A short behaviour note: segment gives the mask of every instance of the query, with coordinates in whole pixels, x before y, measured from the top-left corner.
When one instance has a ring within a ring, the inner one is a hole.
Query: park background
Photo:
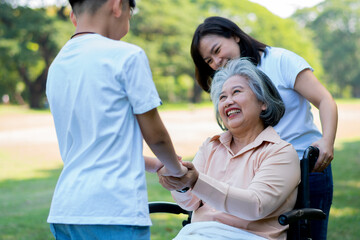
[[[232,19],[246,32],[268,45],[287,48],[304,57],[315,69],[315,74],[334,96],[339,107],[339,124],[333,165],[334,181],[334,197],[329,226],[329,239],[359,239],[360,235],[360,42],[360,2],[356,0],[332,0],[322,1],[312,7],[300,9],[287,17],[279,17],[261,5],[245,0],[154,0],[150,1],[138,0],[136,10],[131,22],[131,30],[124,40],[141,46],[148,55],[156,86],[165,104],[160,109],[160,114],[173,139],[177,152],[190,161],[200,145],[207,137],[220,132],[215,120],[209,97],[193,82],[194,69],[190,54],[190,43],[195,28],[208,16],[219,15]],[[53,191],[62,166],[57,146],[55,131],[44,93],[48,68],[59,49],[75,31],[68,17],[70,10],[65,0],[54,1],[50,5],[38,0],[36,6],[32,5],[35,1],[0,0],[0,96],[3,102],[0,106],[0,239],[51,239],[46,219]],[[170,239],[180,228],[179,218],[160,215],[155,215],[152,239]],[[149,200],[171,200],[171,195],[158,184],[156,176],[148,174]],[[313,109],[315,121],[319,127],[318,112]],[[144,153],[152,155],[145,145]]]

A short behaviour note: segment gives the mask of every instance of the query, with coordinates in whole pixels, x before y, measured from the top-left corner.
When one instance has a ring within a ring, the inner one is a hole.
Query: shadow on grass
[[[48,176],[44,178],[34,178],[22,180],[8,180],[0,181],[0,239],[5,240],[26,240],[30,239],[37,240],[46,240],[53,239],[48,225],[46,221],[52,196],[56,183],[58,177],[60,173],[61,169],[55,169],[53,170],[41,170],[42,176]]]
[[[61,171],[61,168],[50,170],[40,170],[38,175],[47,177],[32,178],[21,180],[8,180],[0,181],[0,240],[45,240],[54,239],[49,229],[48,223],[46,222],[53,193],[57,181]],[[181,228],[182,217],[157,214],[152,216],[154,225],[151,229],[152,233],[152,240],[172,239]],[[158,183],[158,179],[156,174],[147,174],[147,178],[149,197],[149,201],[172,201],[171,194]]]
[[[332,240],[339,239],[346,240],[359,239],[360,233],[360,156],[360,140],[348,142],[343,142],[336,147],[334,160],[332,164],[334,183],[334,195],[332,207],[331,209],[328,233],[328,239]]]
[[[46,240],[53,239],[52,235],[46,222],[52,195],[61,169],[55,169],[53,170],[42,170],[40,175],[48,177],[20,180],[8,180],[0,181],[0,240]],[[334,197],[330,217],[328,235],[328,239],[333,240],[338,239],[347,240],[358,239],[360,233],[360,140],[348,142],[343,142],[336,147],[335,154],[335,158],[333,162],[334,188]],[[178,216],[166,215],[154,215],[152,218],[154,225],[152,228],[152,240],[172,239],[181,228],[181,220]],[[147,178],[149,197],[149,201],[173,201],[169,192],[160,186],[156,174],[147,174]]]
[[[178,215],[162,213],[155,213],[150,215],[153,224],[151,228],[151,240],[156,240],[173,239],[182,228],[182,221],[188,217],[182,214]],[[157,175],[153,174],[147,173],[147,181],[149,201],[163,201],[174,202],[174,201],[169,191],[165,189],[159,184]],[[189,159],[184,160],[188,161]]]

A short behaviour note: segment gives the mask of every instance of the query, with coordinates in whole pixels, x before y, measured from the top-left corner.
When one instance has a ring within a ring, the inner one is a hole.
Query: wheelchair
[[[287,240],[311,240],[310,220],[322,220],[326,218],[326,214],[322,210],[318,209],[310,208],[309,174],[314,167],[320,151],[316,147],[310,146],[305,150],[302,160],[300,161],[301,171],[301,181],[298,187],[298,194],[296,203],[294,209],[279,216],[278,219],[279,224],[284,226],[289,225],[287,233]],[[175,203],[167,202],[149,202],[149,213],[156,213],[183,214],[187,215],[187,219],[182,222],[183,227],[191,222],[192,212],[183,209]]]

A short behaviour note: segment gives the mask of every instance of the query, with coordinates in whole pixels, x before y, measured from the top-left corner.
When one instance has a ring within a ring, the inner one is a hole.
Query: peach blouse
[[[300,163],[296,152],[292,145],[282,140],[272,127],[268,127],[257,136],[254,141],[246,146],[237,153],[233,153],[230,148],[232,137],[230,131],[220,134],[206,140],[200,148],[193,161],[196,168],[199,172],[199,177],[193,189],[185,193],[172,192],[173,197],[178,204],[185,209],[194,211],[192,221],[216,221],[243,229],[269,239],[286,239],[286,227],[279,224],[277,220],[278,216],[294,207],[297,195],[297,187],[300,181]]]

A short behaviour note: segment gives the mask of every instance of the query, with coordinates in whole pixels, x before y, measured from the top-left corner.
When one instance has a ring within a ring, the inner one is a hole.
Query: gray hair
[[[229,61],[226,66],[217,71],[215,74],[211,84],[210,93],[211,99],[214,105],[217,121],[222,130],[228,130],[224,125],[219,112],[218,106],[220,94],[222,91],[223,84],[231,77],[237,75],[245,77],[248,79],[249,86],[258,100],[266,105],[266,110],[261,111],[260,118],[263,122],[265,127],[270,126],[274,126],[278,123],[285,112],[285,106],[279,93],[267,75],[260,70],[246,58],[240,58]]]

